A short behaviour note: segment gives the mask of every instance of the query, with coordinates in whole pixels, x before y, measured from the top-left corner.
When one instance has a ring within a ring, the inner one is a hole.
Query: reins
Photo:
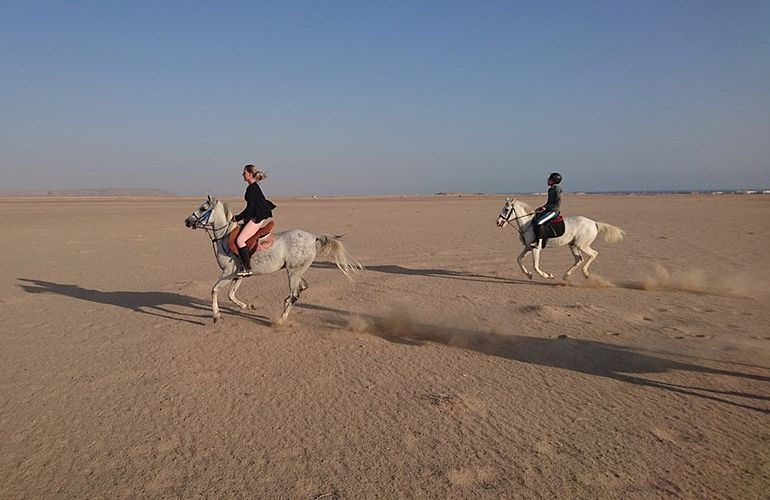
[[[512,203],[511,208],[511,212],[510,212],[508,217],[505,218],[506,222],[510,223],[514,219],[517,223],[517,227],[521,235],[521,227],[519,223],[519,219],[532,215],[535,215],[535,212],[525,214],[520,216],[516,215],[516,213],[515,207]],[[512,214],[517,216],[513,217],[510,217],[511,213]]]
[[[511,211],[505,219],[505,221],[509,223],[512,221],[516,221],[517,227],[517,231],[523,244],[525,244],[524,232],[520,224],[519,220],[525,217],[536,214],[534,212],[525,214],[520,216],[516,214],[515,204],[511,204]],[[511,223],[509,227],[513,228]],[[515,215],[515,217],[511,217],[511,215]]]
[[[209,222],[209,219],[214,208],[213,206],[200,217],[195,214],[191,214],[195,219],[195,228],[199,228],[203,229],[209,237],[214,248],[216,248],[216,243],[225,239],[230,232],[225,231],[223,235],[219,237],[215,236],[218,232],[224,229],[226,230],[230,227],[231,223],[229,222],[224,226],[216,228],[213,223]],[[216,203],[219,203],[218,199]]]

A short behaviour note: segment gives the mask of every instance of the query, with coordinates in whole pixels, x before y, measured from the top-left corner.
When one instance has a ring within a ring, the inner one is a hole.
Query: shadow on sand
[[[91,302],[116,306],[138,312],[172,320],[185,322],[197,325],[206,325],[211,317],[211,303],[182,294],[167,292],[113,291],[106,291],[84,288],[74,284],[66,284],[27,278],[17,278],[22,283],[18,286],[28,293],[37,294],[52,294],[65,296]],[[222,308],[223,313],[255,320],[260,323],[268,326],[272,324],[268,318],[251,314],[242,313],[239,309]],[[192,314],[173,310],[169,307],[178,307],[192,309],[205,314]]]
[[[594,273],[592,277],[592,281],[586,280],[577,271],[568,281],[558,278],[549,280],[541,278],[533,271],[534,279],[514,278],[479,274],[470,272],[442,269],[419,269],[407,268],[399,265],[387,264],[381,265],[366,266],[365,270],[379,273],[452,279],[485,283],[510,284],[529,285],[551,287],[570,287],[590,289],[624,289],[651,292],[684,293],[707,296],[738,297],[751,297],[751,295],[743,295],[726,290],[691,287],[685,285],[669,284],[650,284],[640,281],[613,281],[602,278]],[[333,269],[337,267],[333,262],[320,261],[312,263],[311,267],[322,269]],[[512,272],[518,272],[518,268],[512,268]]]
[[[639,386],[651,387],[719,402],[763,413],[770,413],[770,409],[718,397],[716,394],[751,399],[757,401],[770,401],[770,396],[682,385],[641,378],[640,374],[658,374],[673,371],[687,371],[696,373],[735,377],[762,382],[770,382],[769,376],[708,367],[658,356],[649,351],[638,350],[634,348],[587,340],[564,338],[543,338],[518,335],[502,335],[489,332],[459,329],[437,325],[415,323],[406,318],[358,315],[366,324],[364,331],[394,343],[418,346],[433,342],[526,363],[563,369],[575,372],[608,378]],[[328,313],[327,321],[336,328],[348,329],[353,313],[317,305],[297,304],[297,307]]]
[[[370,271],[388,274],[394,274],[412,276],[419,276],[441,278],[488,283],[515,284],[523,284],[552,287],[563,286],[563,283],[556,281],[541,281],[525,279],[519,279],[478,274],[470,272],[459,271],[440,269],[414,269],[396,265],[376,265],[370,266],[366,265],[365,271]],[[336,265],[331,262],[320,261],[312,263],[311,267],[323,269],[336,269]]]

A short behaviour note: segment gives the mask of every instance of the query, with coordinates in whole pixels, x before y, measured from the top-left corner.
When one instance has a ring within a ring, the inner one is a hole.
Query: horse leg
[[[254,309],[254,306],[245,303],[238,299],[235,295],[239,287],[244,280],[241,278],[235,278],[232,283],[228,294],[228,298],[240,308],[243,309]]]
[[[566,282],[569,277],[578,266],[583,261],[583,257],[579,249],[575,245],[571,243],[569,244],[569,248],[575,259],[574,263],[565,273],[563,278]]]
[[[533,259],[533,266],[536,272],[542,277],[548,279],[552,279],[554,278],[553,274],[545,272],[540,269],[540,255],[541,249],[538,245],[538,247],[532,249]]]
[[[225,271],[219,279],[214,285],[211,292],[212,300],[212,313],[213,321],[217,322],[221,317],[218,304],[218,293],[222,286],[233,280],[232,273]]]
[[[528,271],[528,270],[525,266],[522,259],[531,249],[527,247],[525,247],[522,251],[517,258],[517,261],[521,269],[526,276],[530,279],[534,278],[533,277],[532,273]]]
[[[287,318],[292,306],[299,298],[303,281],[302,275],[309,267],[312,261],[305,265],[298,267],[287,267],[287,271],[289,280],[289,289],[290,293],[284,302],[284,310],[281,316],[277,322],[277,324],[282,324]]]
[[[581,247],[580,246],[580,250],[588,255],[588,258],[582,268],[582,271],[585,277],[588,278],[590,277],[589,268],[591,264],[596,258],[598,256],[598,252],[586,244],[585,246]]]
[[[304,278],[301,278],[300,282],[299,289],[300,292],[308,289],[309,287],[308,283],[307,282]]]

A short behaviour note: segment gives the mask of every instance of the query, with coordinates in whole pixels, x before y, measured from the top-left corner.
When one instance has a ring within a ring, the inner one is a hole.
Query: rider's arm
[[[548,193],[548,199],[546,204],[543,208],[550,210],[557,210],[560,203],[560,198],[558,189],[555,187],[550,187]]]
[[[251,219],[254,215],[256,209],[258,197],[261,192],[257,193],[250,185],[246,190],[245,199],[247,203],[243,211],[238,214],[233,218],[237,223],[245,219]]]
[[[242,212],[241,212],[233,217],[233,221],[239,222],[243,220],[247,216],[249,209],[248,203],[246,207]]]

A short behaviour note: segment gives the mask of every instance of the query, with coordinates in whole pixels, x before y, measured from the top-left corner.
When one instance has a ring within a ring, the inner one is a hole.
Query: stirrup
[[[240,277],[249,277],[253,275],[253,271],[251,270],[243,269],[239,269],[236,274]]]

